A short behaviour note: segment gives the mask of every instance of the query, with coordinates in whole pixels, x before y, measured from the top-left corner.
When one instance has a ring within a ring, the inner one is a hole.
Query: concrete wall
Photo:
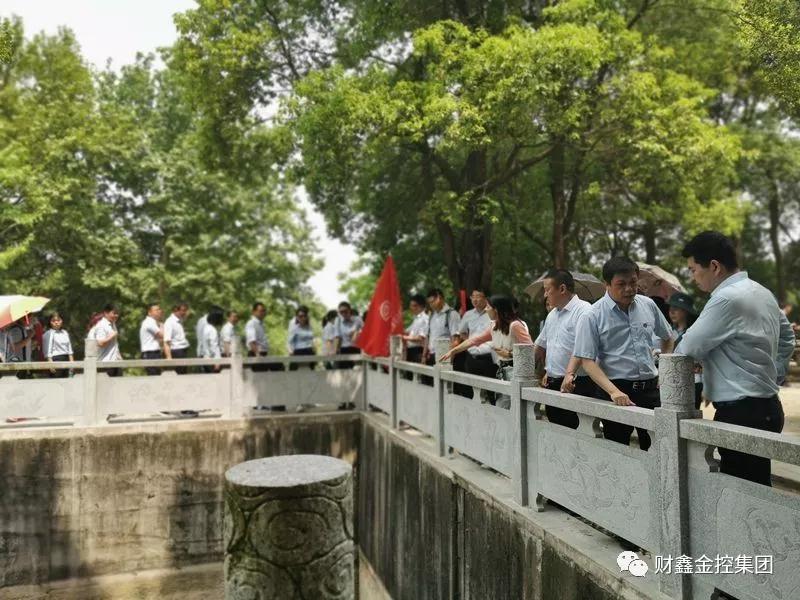
[[[359,470],[360,479],[358,521],[361,550],[395,600],[447,599],[476,600],[506,599],[525,600],[595,600],[661,598],[655,579],[646,581],[621,578],[615,560],[622,548],[612,539],[558,509],[551,508],[540,514],[513,504],[510,480],[463,457],[438,458],[432,441],[416,434],[392,431],[383,416],[365,415],[362,424]]]
[[[392,431],[385,416],[371,414],[333,413],[277,416],[237,421],[193,421],[86,429],[7,432],[0,435],[0,588],[0,598],[48,597],[59,598],[107,598],[106,591],[88,594],[89,589],[160,589],[160,593],[136,595],[143,598],[170,597],[168,593],[208,591],[221,557],[221,497],[223,474],[232,465],[251,458],[290,453],[325,453],[357,463],[357,536],[362,552],[394,599],[517,600],[591,600],[660,598],[655,580],[636,581],[620,576],[615,561],[620,545],[592,527],[554,508],[540,514],[514,504],[510,480],[461,456],[438,458],[433,441],[415,432]],[[118,575],[149,571],[153,577],[119,580]],[[200,571],[188,579],[175,569],[193,566]]]
[[[234,421],[193,421],[86,429],[10,432],[0,433],[0,586],[44,583],[52,580],[202,564],[221,560],[221,497],[224,472],[232,465],[252,458],[291,453],[329,454],[355,463],[359,436],[359,416],[353,412],[321,415],[282,416]]]

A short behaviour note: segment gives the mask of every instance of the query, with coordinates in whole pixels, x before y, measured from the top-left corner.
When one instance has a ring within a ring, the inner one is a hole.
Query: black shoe
[[[198,417],[199,415],[198,411],[192,410],[182,410],[178,413],[181,418],[189,418]]]

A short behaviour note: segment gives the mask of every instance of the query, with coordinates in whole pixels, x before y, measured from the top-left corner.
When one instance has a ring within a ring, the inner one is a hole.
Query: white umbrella
[[[575,284],[575,292],[581,299],[592,302],[598,299],[604,295],[606,291],[606,287],[604,283],[591,274],[571,271]],[[539,301],[543,296],[543,289],[546,272],[542,276],[530,284],[525,288],[525,292],[535,301]]]
[[[678,278],[674,275],[655,265],[639,262],[637,264],[639,268],[639,292],[648,296],[657,296],[662,298],[667,301],[671,295],[677,292],[686,293],[686,290]]]

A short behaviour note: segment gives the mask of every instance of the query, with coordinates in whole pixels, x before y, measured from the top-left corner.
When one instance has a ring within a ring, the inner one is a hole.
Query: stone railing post
[[[83,364],[83,406],[81,424],[83,426],[92,426],[105,424],[104,420],[101,422],[99,411],[97,391],[97,366],[98,348],[97,341],[93,339],[85,339],[85,350]]]
[[[447,453],[447,448],[445,442],[445,399],[447,391],[448,383],[441,378],[442,371],[449,371],[453,370],[453,366],[450,360],[443,362],[439,361],[438,358],[448,352],[452,345],[450,338],[438,338],[435,342],[435,353],[437,360],[434,369],[434,385],[437,392],[437,400],[438,404],[436,414],[436,423],[435,427],[437,446],[439,456],[445,456]]]
[[[224,564],[225,600],[237,600],[245,598],[303,598],[351,600],[357,597],[357,578],[353,523],[353,491],[352,468],[349,463],[332,457],[312,455],[295,455],[258,459],[236,465],[226,472],[225,479],[223,532],[225,557]]]
[[[527,413],[527,402],[521,399],[522,388],[534,386],[536,382],[534,344],[515,344],[513,348],[513,375],[511,385],[512,440],[513,454],[512,477],[515,499],[521,506],[526,506],[529,502],[528,498]]]
[[[656,447],[657,451],[656,460],[659,483],[656,498],[660,520],[658,547],[661,555],[675,557],[689,554],[688,490],[687,483],[687,443],[679,436],[679,424],[681,419],[694,418],[699,415],[694,406],[693,358],[677,354],[662,354],[659,358],[659,379],[661,407],[654,410]],[[674,598],[687,599],[691,596],[691,578],[686,574],[663,573],[659,582],[661,591]]]
[[[395,367],[395,362],[401,359],[402,347],[402,340],[400,336],[390,336],[390,354],[389,358],[390,362],[391,400],[391,412],[390,416],[392,428],[397,429],[399,426],[399,420],[397,386],[398,371]]]
[[[244,417],[244,372],[242,350],[241,344],[238,336],[234,335],[231,342],[231,356],[229,357],[230,369],[230,393],[227,418],[238,419]]]

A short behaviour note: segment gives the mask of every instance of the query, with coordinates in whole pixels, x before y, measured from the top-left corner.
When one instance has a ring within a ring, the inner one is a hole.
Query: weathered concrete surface
[[[297,599],[352,600],[356,595],[355,551],[353,525],[353,465],[334,457],[315,455],[290,455],[255,459],[237,465],[226,471],[224,529],[225,563],[225,597],[230,600],[255,598],[283,600]]]
[[[365,420],[359,463],[359,477],[357,510],[359,546],[393,598],[412,598],[419,600],[454,597],[456,585],[451,573],[451,566],[455,561],[455,540],[452,534],[456,529],[455,490],[449,478],[411,452],[380,428],[372,426],[370,420]]]
[[[18,586],[0,591],[3,600],[126,600],[134,599],[147,600],[219,600],[224,597],[223,570],[222,562],[175,569],[145,571],[133,574],[110,575],[76,580],[69,580],[40,585]],[[377,577],[362,556],[359,561],[359,600],[391,600]]]
[[[224,472],[233,465],[252,458],[299,453],[327,454],[355,463],[359,433],[357,413],[330,413],[326,414],[274,416],[237,421],[197,421],[111,426],[104,428],[0,432],[0,587],[153,569],[165,569],[220,561],[222,557],[222,496]]]
[[[359,467],[359,489],[358,524],[360,548],[383,581],[389,594],[396,600],[423,598],[473,600],[562,600],[662,599],[656,578],[621,577],[615,561],[622,549],[616,541],[559,509],[549,508],[541,513],[514,504],[511,481],[461,456],[438,458],[434,441],[413,431],[392,431],[385,416],[374,414],[363,415]]]

